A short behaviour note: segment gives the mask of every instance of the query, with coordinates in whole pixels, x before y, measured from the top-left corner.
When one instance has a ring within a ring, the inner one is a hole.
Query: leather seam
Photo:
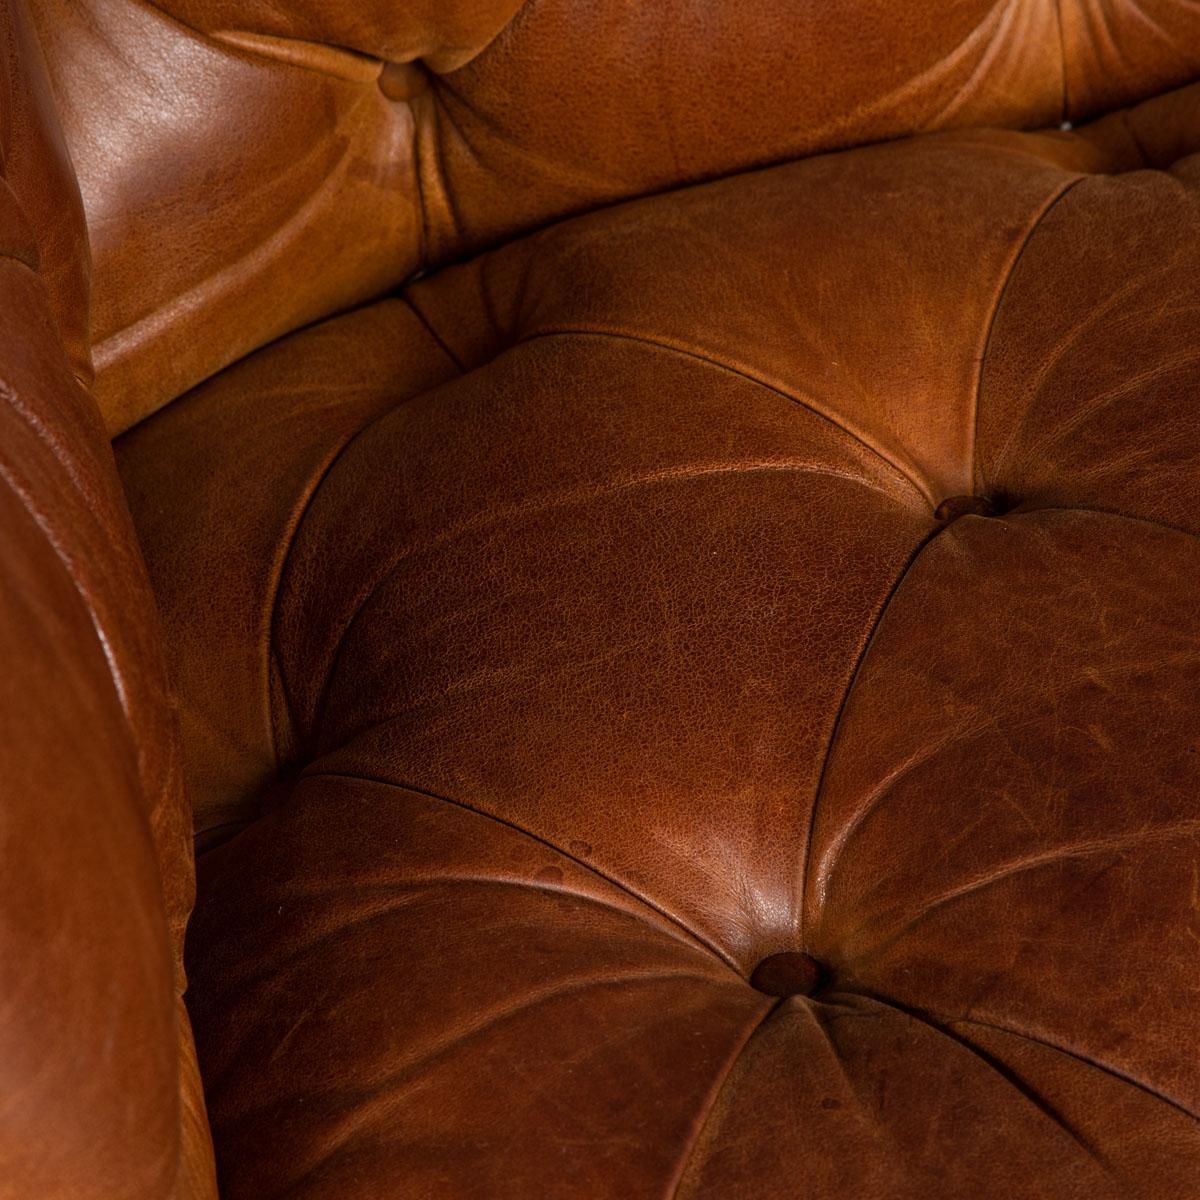
[[[625,331],[576,328],[547,329],[519,338],[514,345],[520,345],[540,339],[556,337],[593,337],[627,341],[653,347],[663,352],[689,358],[752,383],[785,399],[824,421],[863,447],[903,479],[932,507],[934,502],[931,494],[905,469],[854,431],[799,396],[731,364],[725,363],[711,356],[658,339],[636,335]]]
[[[1062,1131],[1112,1180],[1119,1184],[1122,1180],[1095,1146],[1042,1096],[1014,1070],[990,1052],[976,1045],[953,1028],[951,1023],[945,1023],[908,1010],[907,1015],[931,1028],[966,1051],[1004,1081],[1031,1106]]]
[[[278,679],[282,699],[288,710],[288,719],[294,732],[297,725],[295,702],[288,685],[287,675],[279,661],[276,649],[281,591],[296,542],[317,495],[331,472],[361,430],[357,430],[348,436],[337,449],[333,451],[325,465],[314,475],[309,492],[299,507],[287,536],[286,544],[280,557],[278,570],[273,582],[267,627],[266,659],[268,668],[266,701],[272,738],[272,754],[277,775],[283,771],[279,722],[280,716],[271,685],[272,676]]]
[[[330,456],[325,466],[314,475],[310,491],[298,510],[279,563],[270,601],[266,655],[268,667],[268,685],[267,705],[272,735],[272,752],[277,773],[281,772],[284,765],[281,758],[277,706],[274,702],[270,681],[272,671],[278,679],[280,691],[289,711],[293,738],[297,729],[297,707],[288,686],[288,681],[277,654],[280,596],[296,543],[318,495],[338,464],[358,439],[393,413],[411,397],[406,397],[387,408],[350,434]],[[457,366],[456,357],[449,355],[451,362]],[[440,339],[434,338],[435,344],[441,346]]]
[[[1118,114],[1122,126],[1128,135],[1143,164],[1143,168],[1149,170],[1155,169],[1146,150],[1142,140],[1138,134],[1130,118],[1129,109],[1121,109]]]
[[[461,374],[467,374],[467,369],[445,340],[433,325],[425,313],[412,299],[407,290],[397,298],[406,305],[423,327],[431,339]]]
[[[218,49],[223,53],[262,63],[305,70],[325,78],[342,82],[365,84],[308,64],[295,63],[260,49],[252,49],[227,40],[220,35],[227,33],[245,33],[252,37],[274,37],[280,42],[292,41],[299,45],[327,46],[334,51],[341,51],[369,61],[379,62],[381,72],[385,61],[380,57],[308,39],[290,38],[284,36],[255,34],[252,30],[221,30],[209,31],[190,23],[153,0],[135,0],[138,6],[190,36]]]
[[[1001,310],[1021,262],[1035,235],[1047,218],[1073,189],[1091,176],[1080,174],[1066,181],[1053,192],[1036,214],[1016,249],[1009,267],[999,287],[994,305],[988,320],[979,357],[969,437],[970,445],[970,484],[973,489],[981,489],[983,485],[979,464],[978,441],[979,420],[984,380],[994,332]]]
[[[968,1025],[991,1030],[1044,1047],[1126,1083],[1195,1121],[1200,1122],[1200,1114],[1194,1112],[1181,1102],[1143,1082],[1093,1057],[1034,1033],[972,1016],[950,1014],[906,1004],[868,989],[856,988],[853,993],[904,1014],[940,1033],[962,1043],[950,1030],[955,1026]]]
[[[441,802],[500,825],[547,848],[613,887],[619,892],[652,911],[678,931],[676,936],[693,950],[705,951],[730,969],[741,980],[745,979],[734,962],[716,946],[691,929],[679,919],[636,891],[561,847],[516,823],[455,798],[404,783],[356,772],[324,769],[306,770],[301,772],[298,781],[317,778],[341,778],[408,792]]]
[[[800,915],[800,944],[802,949],[809,944],[810,917],[805,895],[810,874],[817,814],[827,775],[850,699],[875,641],[893,601],[924,551],[948,526],[932,529],[916,546],[884,597],[852,667],[835,716],[831,725],[825,753],[814,789],[803,853],[800,877],[797,882],[794,904]]]
[[[30,272],[40,277],[40,271],[38,263],[20,255],[6,251],[0,251],[0,261],[11,263],[24,268]]]
[[[1174,533],[1196,540],[1200,540],[1200,533],[1166,521],[1111,509],[1078,505],[1048,505],[1044,506],[1021,507],[1008,514],[1013,517],[1030,516],[1042,513],[1080,513],[1091,514],[1131,521]]]
[[[756,1021],[750,1026],[735,1047],[727,1063],[709,1090],[692,1135],[678,1160],[676,1171],[669,1194],[670,1200],[680,1200],[683,1187],[706,1130],[729,1080],[750,1043],[780,1007],[786,1003],[789,997],[780,997],[767,1005]]]
[[[1054,0],[1054,9],[1058,34],[1060,54],[1061,104],[1060,113],[1060,124],[1064,124],[1069,121],[1069,101],[1067,83],[1067,56],[1065,32],[1062,9],[1062,0]]]
[[[993,1030],[1017,1038],[1029,1041],[1055,1051],[1126,1083],[1195,1121],[1200,1122],[1200,1115],[1165,1093],[1095,1058],[1031,1033],[969,1016],[953,1017],[930,1014],[929,1020],[949,1026],[965,1024]]]
[[[262,34],[250,30],[232,29],[218,29],[200,35],[228,52],[266,63],[310,72],[325,79],[367,87],[378,86],[378,78],[387,63],[380,56],[329,43],[291,36]],[[302,48],[311,46],[331,57],[344,57],[349,61],[364,66],[362,78],[348,71],[340,72],[308,62],[297,61],[272,48],[272,42]],[[366,72],[373,68],[373,74],[368,78]]]
[[[276,650],[281,591],[298,538],[319,493],[335,468],[358,438],[377,423],[395,411],[394,406],[372,418],[364,425],[350,434],[330,456],[326,464],[315,474],[308,494],[298,509],[283,552],[279,560],[279,567],[274,582],[269,610],[267,656],[268,670],[268,686],[267,705],[272,735],[272,753],[277,774],[282,772],[284,765],[281,757],[277,707],[270,684],[271,672],[277,677],[284,702],[288,708],[294,738],[298,722],[296,718],[297,708]]]

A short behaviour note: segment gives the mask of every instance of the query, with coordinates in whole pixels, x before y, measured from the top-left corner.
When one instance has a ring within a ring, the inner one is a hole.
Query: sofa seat
[[[163,616],[201,845],[188,991],[225,1200],[363,1200],[370,1197],[979,1200],[1156,1200],[1200,1195],[1200,805],[1200,338],[1200,91],[1193,87],[1077,130],[949,132],[819,156],[621,204],[551,226],[419,279],[400,294],[301,331],[228,369],[122,437],[117,456]]]

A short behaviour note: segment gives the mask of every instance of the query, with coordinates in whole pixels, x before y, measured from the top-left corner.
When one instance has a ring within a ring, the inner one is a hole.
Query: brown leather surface
[[[410,155],[411,115],[384,96],[376,82],[380,67],[345,54],[311,68],[209,40],[143,4],[122,0],[41,0],[39,21],[85,205],[96,271],[92,329],[97,376],[96,395],[111,430],[124,428],[205,376],[287,330],[378,292],[413,270],[420,229]]]
[[[111,431],[120,431],[251,350],[299,326],[383,292],[413,274],[566,215],[634,196],[803,155],[943,127],[1028,127],[1084,118],[1182,83],[1200,73],[1200,13],[1190,0],[963,0],[934,6],[866,0],[781,5],[772,0],[669,0],[640,8],[593,0],[467,0],[399,5],[325,0],[176,0],[157,6],[136,0],[40,0],[37,14],[87,214],[97,274],[92,324],[99,402]]]
[[[488,50],[414,102],[431,252],[435,259],[600,203],[806,154],[946,127],[1029,127],[1082,119],[1186,82],[1200,73],[1200,7],[1174,0],[970,0],[934,5],[868,0],[782,4],[767,0],[712,5],[703,0],[664,0],[637,14],[620,4],[528,2]]]
[[[74,371],[86,383],[91,378],[90,351],[88,342],[89,258],[80,196],[49,90],[42,51],[23,0],[11,0],[0,7],[0,46],[4,51],[0,69],[0,154],[6,186],[4,221],[5,254],[36,267],[46,293],[49,310]]]
[[[27,12],[20,0],[0,4],[3,166],[0,188],[0,694],[0,1195],[20,1200],[198,1199],[215,1196],[212,1154],[187,1014],[182,1006],[182,940],[194,890],[190,822],[153,601],[99,412],[86,390],[86,239]]]
[[[119,442],[124,483],[139,518],[139,535],[149,549],[153,586],[167,632],[187,754],[185,766],[196,831],[200,834],[252,818],[278,772],[277,736],[286,755],[287,722],[271,712],[280,702],[278,673],[270,650],[272,609],[287,548],[307,504],[344,443],[367,421],[390,410],[406,395],[425,391],[458,371],[406,304],[392,300],[330,322],[304,335],[304,355],[297,357],[289,340],[273,346],[172,404],[157,420],[140,425]],[[208,581],[202,603],[198,603],[196,581]]]
[[[163,613],[205,846],[189,949],[191,1000],[225,1197],[617,1197],[1142,1200],[1200,1197],[1200,1048],[1197,1044],[1200,652],[1196,394],[1200,379],[1200,88],[1194,86],[1072,133],[948,132],[776,166],[572,219],[415,283],[401,298],[295,335],[224,373],[121,440],[117,450]],[[1126,94],[1123,73],[1079,69],[1102,103]],[[526,9],[463,77],[552,10]],[[1136,25],[1152,9],[1109,8]]]

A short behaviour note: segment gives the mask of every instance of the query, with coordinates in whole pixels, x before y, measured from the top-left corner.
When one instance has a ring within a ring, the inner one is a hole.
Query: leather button
[[[384,96],[391,100],[400,102],[409,101],[426,90],[428,86],[428,78],[424,70],[419,64],[411,62],[388,62],[383,67],[378,78],[378,85]]]
[[[972,515],[988,517],[996,515],[996,505],[988,497],[973,495],[961,495],[945,499],[937,507],[934,514],[936,520],[947,524],[963,516]]]
[[[785,952],[772,955],[761,961],[750,977],[751,986],[765,994],[778,997],[798,995],[812,995],[823,981],[824,971],[821,965],[807,954],[796,952]]]

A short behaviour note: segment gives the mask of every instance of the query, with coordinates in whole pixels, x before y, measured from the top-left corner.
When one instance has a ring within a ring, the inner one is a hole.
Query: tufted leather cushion
[[[418,281],[401,296],[295,335],[218,376],[121,439],[117,452],[166,623],[203,846],[190,948],[191,999],[226,1197],[628,1197],[1144,1198],[1195,1197],[1200,1170],[1197,922],[1200,444],[1194,409],[1200,376],[1200,89],[1192,87],[1073,132],[949,132],[792,162],[580,216]]]
[[[617,200],[815,152],[937,128],[991,125],[1026,127],[1079,119],[1183,83],[1200,73],[1200,9],[1190,0],[965,0],[929,5],[876,0],[739,1],[663,0],[636,8],[603,0],[423,0],[401,4],[342,0],[38,0],[37,15],[85,204],[97,272],[92,326],[99,402],[112,431],[123,430],[215,371],[283,333],[378,294],[412,275],[558,218]]]

